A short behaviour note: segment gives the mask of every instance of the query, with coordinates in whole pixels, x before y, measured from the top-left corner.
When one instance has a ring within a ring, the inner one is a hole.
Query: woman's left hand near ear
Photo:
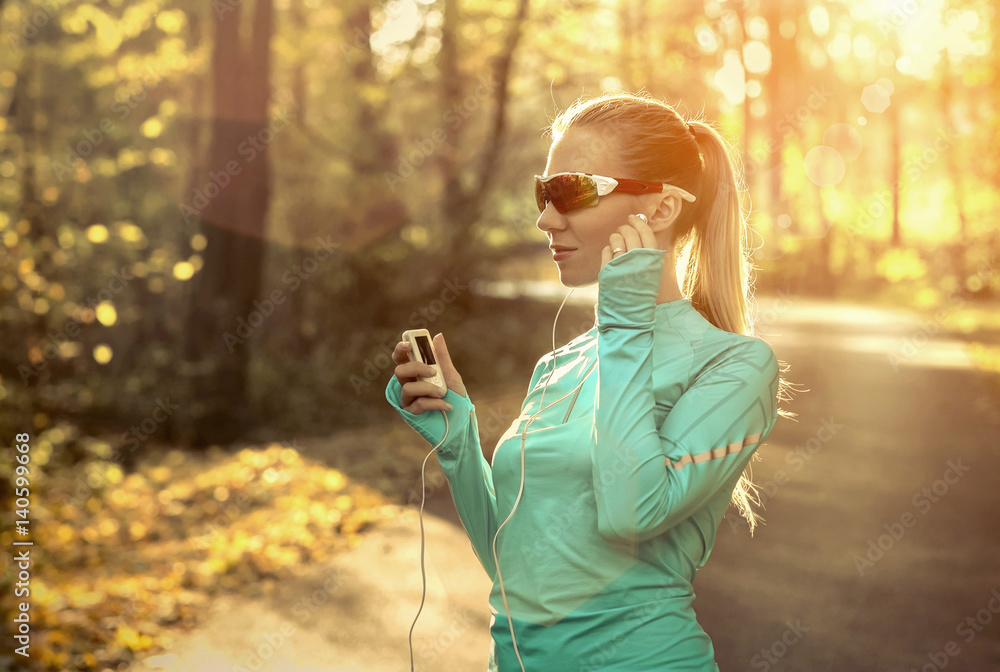
[[[602,268],[613,258],[624,254],[630,250],[642,247],[656,249],[660,249],[655,236],[644,215],[633,215],[628,216],[628,223],[619,226],[616,232],[612,233],[609,238],[609,244],[602,251]],[[612,251],[617,248],[622,249],[617,255]]]

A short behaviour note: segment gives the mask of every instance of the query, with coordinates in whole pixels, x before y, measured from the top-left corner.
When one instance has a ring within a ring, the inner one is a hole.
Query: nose
[[[543,232],[547,232],[551,230],[561,230],[566,228],[565,218],[555,207],[551,202],[547,202],[545,209],[540,214],[536,222],[536,226]]]

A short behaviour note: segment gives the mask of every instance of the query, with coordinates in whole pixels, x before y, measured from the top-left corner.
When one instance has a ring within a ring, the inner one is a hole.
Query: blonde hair
[[[739,153],[713,126],[701,119],[685,120],[672,106],[647,94],[607,93],[592,99],[580,98],[555,118],[551,125],[553,143],[574,126],[595,126],[601,129],[600,138],[582,151],[601,152],[608,150],[610,139],[627,174],[620,177],[674,184],[698,196],[693,207],[685,204],[674,222],[672,241],[674,258],[685,265],[681,291],[708,321],[721,330],[754,337],[751,290],[754,270],[749,248],[751,231],[740,198],[746,190]],[[749,464],[736,483],[730,502],[747,521],[752,535],[758,518],[750,503],[760,504]],[[778,400],[790,400],[789,383],[779,374]],[[788,364],[779,359],[779,371],[788,371]],[[796,414],[780,409],[778,414],[791,418]]]

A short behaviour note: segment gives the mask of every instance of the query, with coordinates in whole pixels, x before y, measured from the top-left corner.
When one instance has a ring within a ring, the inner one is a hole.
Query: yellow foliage
[[[876,272],[890,282],[894,283],[903,280],[919,279],[927,273],[927,266],[916,249],[911,248],[905,249],[891,248],[876,262]]]
[[[325,475],[324,482],[325,486],[329,491],[334,492],[343,488],[346,484],[346,480],[343,475],[343,474],[335,470],[330,470]]]
[[[181,31],[185,24],[185,15],[183,11],[179,9],[171,11],[160,11],[156,17],[156,25],[159,29],[168,34],[175,34]]]
[[[150,458],[136,465],[136,472],[124,477],[119,466],[109,461],[110,444],[87,437],[80,440],[88,459],[65,473],[48,465],[44,491],[39,493],[35,544],[47,550],[36,569],[45,579],[32,584],[38,628],[61,634],[44,642],[51,664],[60,670],[58,660],[72,660],[87,672],[95,672],[133,661],[136,653],[169,646],[169,638],[158,634],[161,626],[193,627],[206,611],[205,606],[213,593],[258,585],[263,578],[291,576],[360,542],[360,532],[376,520],[394,518],[400,511],[377,492],[359,484],[340,471],[303,457],[297,450],[279,445],[247,448],[234,455],[224,452],[148,451]],[[76,434],[59,426],[46,431],[45,440],[59,447]],[[10,534],[0,532],[0,544],[10,543]]]
[[[992,345],[978,342],[974,342],[969,345],[969,353],[980,369],[996,373],[1000,373],[1000,346]]]
[[[141,651],[150,648],[152,641],[150,637],[141,633],[128,625],[122,625],[118,627],[115,636],[115,643],[133,651]]]

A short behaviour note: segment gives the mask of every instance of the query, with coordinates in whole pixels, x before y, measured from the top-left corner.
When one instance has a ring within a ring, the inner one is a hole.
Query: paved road
[[[743,524],[723,522],[713,555],[696,580],[696,612],[714,642],[721,671],[772,670],[777,672],[864,671],[937,671],[1000,672],[1000,400],[984,374],[975,370],[961,342],[940,338],[927,339],[919,321],[901,312],[762,297],[763,336],[791,367],[787,376],[805,390],[784,406],[799,414],[797,421],[780,419],[753,469],[766,501],[765,522],[751,539]],[[408,634],[421,599],[420,528],[415,508],[367,533],[363,544],[307,578],[285,580],[262,598],[227,598],[216,603],[202,628],[180,638],[170,652],[134,668],[135,672],[231,670],[237,664],[255,672],[399,672],[409,668]],[[489,642],[487,598],[490,586],[472,551],[445,486],[434,490],[424,512],[428,594],[413,635],[418,670],[485,672]],[[477,395],[477,404],[516,412],[515,401]],[[323,604],[301,609],[310,596],[324,597]],[[322,588],[331,575],[337,579],[332,590]],[[253,660],[254,649],[268,655]]]
[[[904,313],[799,301],[789,303],[761,300],[762,316],[771,308],[778,319],[760,333],[791,366],[788,377],[811,391],[800,393],[788,407],[799,414],[798,423],[781,419],[755,464],[754,481],[765,487],[767,523],[751,539],[744,528],[724,523],[712,557],[695,582],[699,618],[714,640],[721,670],[773,670],[785,672],[839,670],[996,672],[1000,666],[1000,400],[982,373],[975,371],[960,342],[944,338],[925,339],[927,328]]]

